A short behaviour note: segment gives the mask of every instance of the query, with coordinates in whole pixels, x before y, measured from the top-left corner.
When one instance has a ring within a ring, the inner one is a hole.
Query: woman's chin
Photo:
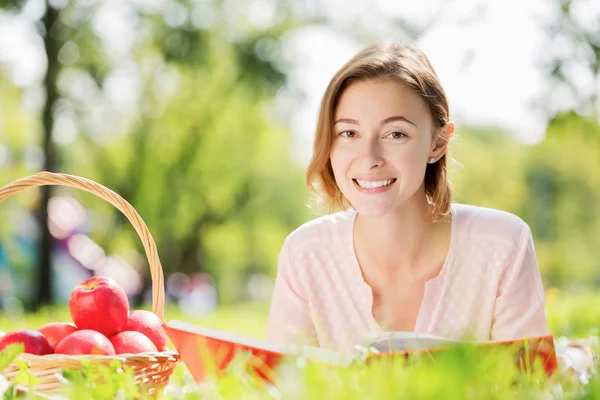
[[[380,218],[385,216],[389,214],[394,208],[390,205],[374,205],[370,204],[370,205],[359,204],[359,205],[354,206],[355,211],[362,217],[371,218]]]

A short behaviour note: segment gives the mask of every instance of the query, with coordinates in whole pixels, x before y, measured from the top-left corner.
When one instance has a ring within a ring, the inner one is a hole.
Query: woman
[[[301,226],[287,237],[279,255],[278,270],[267,329],[267,339],[287,343],[302,343],[343,350],[368,337],[386,331],[412,331],[456,338],[505,340],[548,334],[544,305],[544,294],[530,229],[520,218],[507,212],[469,205],[453,203],[446,170],[446,151],[454,130],[445,93],[427,57],[415,47],[390,44],[377,44],[362,51],[347,63],[334,77],[326,90],[320,109],[313,156],[307,171],[307,182],[331,208],[338,207],[341,211],[317,218]]]

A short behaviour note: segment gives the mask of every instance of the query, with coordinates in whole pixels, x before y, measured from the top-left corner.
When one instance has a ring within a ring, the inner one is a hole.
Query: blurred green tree
[[[600,250],[596,244],[600,229],[600,163],[600,148],[594,144],[600,133],[600,126],[593,119],[581,117],[574,112],[568,112],[556,116],[549,128],[547,138],[539,144],[525,146],[510,138],[507,133],[491,129],[461,129],[458,133],[458,142],[453,145],[451,153],[457,162],[450,165],[450,177],[454,184],[456,201],[497,208],[515,213],[524,219],[532,228],[540,267],[547,287],[554,286],[574,290],[582,288],[593,289],[600,283],[598,264]]]
[[[39,144],[45,154],[43,168],[89,177],[111,188],[130,201],[146,221],[157,242],[165,273],[207,271],[215,276],[223,300],[232,301],[244,297],[243,282],[249,272],[274,272],[275,257],[285,234],[309,217],[305,205],[307,193],[302,186],[302,173],[293,160],[293,145],[274,100],[286,81],[286,63],[280,40],[295,28],[313,22],[325,22],[326,14],[312,1],[312,12],[298,12],[298,2],[258,2],[269,8],[262,20],[251,16],[249,8],[230,1],[122,2],[118,8],[103,2],[85,0],[69,2],[49,1],[37,28],[49,64],[42,86],[47,92],[39,116],[21,105],[25,90],[16,87],[0,74],[0,96],[3,105],[0,133],[13,159],[26,159]],[[457,200],[516,212],[532,226],[546,285],[559,286],[597,285],[600,278],[597,261],[600,255],[594,240],[600,234],[598,200],[599,140],[597,91],[583,88],[571,72],[575,60],[582,65],[590,88],[599,85],[598,32],[578,19],[573,10],[582,3],[575,0],[553,1],[560,17],[547,28],[548,35],[569,44],[570,54],[547,52],[548,92],[543,101],[550,122],[546,141],[529,147],[515,142],[508,133],[494,128],[460,128],[455,154],[460,164],[451,165]],[[132,247],[141,255],[141,243],[123,217],[109,205],[78,193],[91,212],[92,237],[110,253],[128,254]],[[36,304],[52,301],[49,278],[50,252],[48,229],[42,224],[42,233]],[[36,197],[22,197],[18,206],[29,210],[40,204],[36,216],[45,222],[49,188]],[[33,172],[25,163],[14,163],[0,170],[4,183]],[[334,28],[363,42],[373,34],[347,22]],[[566,111],[555,108],[547,99],[563,96],[566,87],[574,100]],[[414,39],[427,28],[396,19],[395,25]],[[20,12],[25,2],[17,0],[0,0],[0,9]],[[10,203],[0,213],[11,216],[17,205]],[[129,262],[143,269],[143,261],[127,256]],[[2,224],[0,234],[9,239],[9,226]]]
[[[538,106],[546,110],[550,122],[556,116],[565,111],[573,110],[582,115],[588,116],[598,121],[600,109],[599,95],[600,81],[600,30],[598,30],[598,21],[600,21],[600,10],[590,6],[586,1],[578,0],[554,0],[548,4],[553,12],[554,18],[543,24],[545,31],[550,43],[548,50],[543,53],[541,64],[548,76],[547,92],[539,99]]]
[[[243,298],[242,276],[249,271],[272,272],[275,254],[285,234],[304,219],[306,196],[301,186],[301,172],[293,161],[291,141],[272,99],[285,82],[285,65],[277,40],[296,24],[285,3],[276,3],[271,23],[255,27],[241,9],[232,13],[231,4],[171,2],[162,8],[146,4],[123,3],[119,8],[100,2],[75,2],[65,3],[47,2],[40,30],[48,60],[48,67],[43,85],[47,92],[41,118],[43,123],[44,169],[89,177],[111,188],[130,201],[146,220],[157,241],[166,273],[208,271],[216,277],[223,300]],[[120,214],[109,206],[83,196],[93,211],[94,238],[109,252],[118,252],[133,246],[141,251],[141,244]],[[50,237],[43,223],[36,305],[52,302],[50,279]],[[38,217],[47,222],[47,202],[51,192],[47,189],[42,192]],[[19,2],[3,2],[0,7],[19,7]],[[11,136],[19,136],[23,131],[11,130]]]
[[[54,118],[53,113],[59,97],[57,90],[57,79],[61,65],[58,60],[58,52],[63,42],[62,37],[59,10],[51,6],[49,2],[45,2],[44,5],[46,9],[41,19],[41,24],[39,28],[43,42],[44,50],[47,60],[47,66],[43,84],[45,91],[45,99],[41,119],[42,142],[44,158],[43,167],[44,171],[56,171],[57,167],[55,146],[52,138],[54,127]],[[36,212],[40,226],[40,242],[38,256],[38,264],[34,305],[45,305],[51,303],[53,299],[52,287],[50,283],[51,275],[51,237],[48,227],[48,204],[51,197],[53,188],[45,185],[41,190],[41,197]],[[25,2],[20,0],[1,0],[0,9],[4,8],[16,12],[24,6]]]

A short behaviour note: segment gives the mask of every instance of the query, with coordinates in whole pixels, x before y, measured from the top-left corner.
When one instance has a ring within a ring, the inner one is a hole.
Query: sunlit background
[[[220,306],[252,302],[266,304],[270,300],[278,253],[286,234],[321,212],[306,208],[309,197],[302,175],[310,157],[319,101],[332,75],[357,51],[378,39],[417,44],[428,54],[447,92],[458,131],[450,152],[454,159],[451,169],[456,201],[503,209],[517,214],[531,226],[547,295],[595,291],[600,283],[600,129],[599,122],[600,62],[600,2],[591,0],[478,1],[474,0],[435,1],[149,0],[0,0],[0,186],[43,169],[82,176],[103,184],[128,200],[144,219],[156,241],[165,276],[168,303],[193,316],[208,315]],[[74,286],[91,274],[109,275],[121,283],[135,305],[149,303],[152,282],[140,239],[128,222],[113,206],[87,193],[55,186],[46,202],[41,190],[30,189],[3,202],[0,207],[0,299],[5,313],[18,313],[51,303],[64,304]],[[51,246],[43,246],[45,234]]]

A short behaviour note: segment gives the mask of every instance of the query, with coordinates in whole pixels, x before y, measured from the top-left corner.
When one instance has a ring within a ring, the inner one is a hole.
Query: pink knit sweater
[[[478,340],[504,340],[548,334],[544,305],[544,293],[530,229],[525,222],[513,214],[492,209],[454,203],[451,207],[452,221],[450,248],[444,264],[438,276],[427,281],[414,332],[426,333],[455,338],[468,337]],[[353,246],[353,230],[356,211],[349,210],[317,218],[301,226],[287,237],[279,255],[278,269],[267,328],[267,340],[287,343],[305,343],[338,350],[346,350],[355,343],[384,332],[372,314],[372,289],[364,282]]]

